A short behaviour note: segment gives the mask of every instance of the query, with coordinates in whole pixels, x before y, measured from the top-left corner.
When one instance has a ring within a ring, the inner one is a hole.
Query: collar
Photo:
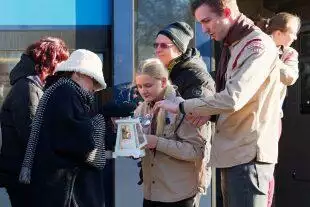
[[[43,88],[44,87],[44,83],[43,83],[38,75],[33,75],[35,76],[27,76],[27,78],[35,83],[38,87]]]
[[[169,73],[170,74],[175,65],[176,65],[181,62],[183,58],[183,54],[180,55],[180,56],[170,61],[167,67],[167,69]]]
[[[244,37],[256,29],[256,27],[254,24],[254,22],[241,13],[240,14],[236,19],[235,23],[232,25],[227,34],[224,40],[224,46],[230,47],[231,46],[236,44]]]

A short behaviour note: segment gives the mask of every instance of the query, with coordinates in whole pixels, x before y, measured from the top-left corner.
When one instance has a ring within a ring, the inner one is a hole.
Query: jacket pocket
[[[255,162],[252,166],[252,168],[250,174],[250,178],[252,183],[257,190],[261,193],[267,196],[269,188],[269,184],[272,180],[273,178],[274,168],[274,164],[265,163],[261,163]]]

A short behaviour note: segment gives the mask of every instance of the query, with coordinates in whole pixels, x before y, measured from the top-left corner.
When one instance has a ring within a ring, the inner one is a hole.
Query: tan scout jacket
[[[217,129],[212,143],[211,158],[211,164],[216,167],[224,168],[246,163],[254,159],[262,162],[273,163],[277,163],[278,147],[278,141],[280,114],[280,75],[279,68],[275,67],[278,54],[277,49],[273,41],[270,37],[259,30],[255,30],[238,42],[234,43],[230,48],[231,56],[227,67],[226,80],[226,86],[224,90],[209,97],[198,99],[192,99],[184,101],[184,108],[186,113],[198,115],[209,115],[220,114],[217,124]]]
[[[283,104],[286,94],[287,90],[287,86],[291,86],[295,83],[299,76],[299,72],[298,63],[299,63],[298,58],[298,52],[294,49],[290,47],[286,47],[288,48],[284,48],[281,58],[278,64],[279,64],[280,68],[280,76],[281,84],[280,82],[281,100],[281,105]],[[281,109],[281,118],[283,115],[283,113]]]
[[[174,202],[189,198],[199,193],[205,193],[208,186],[206,183],[210,174],[207,175],[206,166],[210,156],[210,146],[211,128],[209,123],[198,129],[194,127],[184,119],[175,135],[174,131],[181,120],[180,116],[174,114],[166,113],[166,118],[169,118],[170,123],[165,125],[162,134],[156,134],[159,138],[155,152],[148,149],[146,149],[146,156],[142,158],[143,181],[144,198],[151,201]],[[135,116],[142,116],[151,113],[151,108],[149,104],[145,102],[142,102],[135,111]],[[183,101],[183,99],[174,95],[170,100],[176,103]]]

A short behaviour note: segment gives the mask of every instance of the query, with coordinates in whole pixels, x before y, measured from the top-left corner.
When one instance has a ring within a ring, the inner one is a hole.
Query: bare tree
[[[160,29],[169,24],[176,21],[184,21],[188,23],[193,26],[194,20],[190,12],[189,5],[190,0],[136,0],[136,14],[135,23],[136,27],[135,34],[136,56],[136,61],[138,62],[142,60],[153,56],[153,44],[157,34]]]

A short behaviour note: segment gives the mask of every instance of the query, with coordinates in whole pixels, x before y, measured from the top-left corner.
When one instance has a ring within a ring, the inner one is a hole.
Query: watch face
[[[197,97],[202,96],[203,92],[202,93],[202,89],[198,88],[194,88],[192,91],[193,96]]]

